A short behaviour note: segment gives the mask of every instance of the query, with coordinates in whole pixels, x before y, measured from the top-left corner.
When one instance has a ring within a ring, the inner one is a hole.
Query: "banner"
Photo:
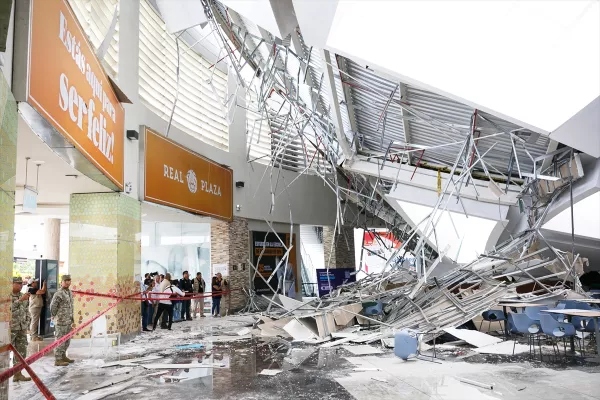
[[[91,46],[66,0],[31,0],[30,41],[28,51],[27,101],[82,153],[91,162],[122,190],[123,188],[124,152],[124,110]]]
[[[278,264],[282,260],[290,243],[290,235],[280,233],[276,234],[272,232],[253,232],[252,253],[253,263],[257,268],[259,274],[266,280],[270,282],[268,286],[258,274],[254,279],[254,286],[257,294],[271,295],[272,292],[269,285],[280,294],[282,291],[281,285],[285,284],[286,291],[285,292],[288,297],[294,297],[299,290],[298,274],[296,258],[295,236],[292,237],[291,243],[292,247],[288,256],[287,274],[284,281],[284,274],[286,271],[286,266],[282,263],[275,276],[269,280]],[[278,235],[285,243],[285,247],[277,237]]]
[[[356,274],[352,275],[350,274],[356,271],[352,268],[331,268],[328,273],[326,269],[316,269],[318,284],[318,289],[319,297],[329,294],[333,290],[346,283],[356,282]]]

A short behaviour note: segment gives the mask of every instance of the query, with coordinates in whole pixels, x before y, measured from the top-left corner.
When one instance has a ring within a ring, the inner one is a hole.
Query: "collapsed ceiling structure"
[[[320,318],[341,309],[353,317],[359,315],[352,305],[375,300],[386,305],[383,319],[376,321],[382,329],[366,340],[382,339],[387,329],[410,328],[433,333],[463,324],[502,299],[519,296],[536,300],[582,292],[578,277],[584,272],[580,256],[554,248],[539,231],[556,199],[570,195],[572,204],[573,184],[584,175],[580,154],[540,134],[433,93],[412,86],[328,51],[307,46],[298,27],[282,41],[216,0],[202,0],[212,34],[220,45],[219,60],[227,60],[230,76],[236,77],[237,91],[221,101],[228,120],[232,121],[238,108],[244,108],[248,115],[247,138],[249,167],[256,161],[269,165],[261,179],[269,178],[271,190],[271,210],[288,204],[291,230],[294,222],[287,190],[295,181],[286,182],[280,170],[285,169],[318,176],[337,196],[335,231],[340,234],[342,225],[369,229],[369,224],[381,223],[403,243],[387,260],[383,272],[372,274],[356,283],[344,285],[308,308]],[[505,240],[465,264],[456,263],[464,237],[456,227],[451,214],[460,213],[466,217],[498,215],[499,224],[505,222],[510,207],[518,207],[523,229],[513,233],[503,226]],[[412,189],[438,192],[428,198],[431,211],[421,222],[407,220],[398,203]],[[281,302],[258,297],[249,289],[246,311],[265,311],[276,318],[288,317],[306,306],[287,308]],[[457,256],[450,255],[450,245],[441,246],[436,228],[443,215],[450,218],[458,244]],[[285,269],[292,244],[280,240],[286,252],[274,271]],[[446,260],[455,265],[449,272],[437,273],[436,268]],[[276,293],[270,278],[265,279],[248,259],[255,273]],[[408,252],[416,261],[412,267],[402,261]],[[348,320],[342,318],[324,331],[330,333],[339,322]]]

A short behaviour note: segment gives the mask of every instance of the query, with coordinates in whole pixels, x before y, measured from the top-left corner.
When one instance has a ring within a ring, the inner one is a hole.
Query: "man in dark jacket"
[[[193,290],[194,296],[200,297],[193,302],[193,318],[195,318],[196,314],[200,313],[200,317],[205,317],[204,312],[204,298],[203,298],[205,290],[205,282],[200,272],[198,272],[195,279],[193,281]]]
[[[187,296],[185,297],[191,297],[193,293],[193,282],[189,279],[189,275],[188,271],[184,271],[182,280],[180,280],[180,288],[183,293]],[[191,299],[187,299],[182,301],[182,311],[181,316],[182,320],[192,321],[191,312]]]

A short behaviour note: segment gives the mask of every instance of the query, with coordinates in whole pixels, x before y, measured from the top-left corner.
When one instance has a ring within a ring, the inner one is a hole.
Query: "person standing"
[[[13,279],[13,286],[11,296],[11,323],[10,327],[11,331],[11,344],[23,359],[27,357],[27,350],[28,344],[27,337],[27,333],[30,323],[30,318],[28,310],[30,293],[21,294],[21,290],[23,285],[23,281],[19,276]],[[13,375],[13,382],[28,381],[32,379],[24,376],[20,371]],[[13,366],[20,362],[18,357],[13,356]]]
[[[199,271],[193,281],[193,294],[200,296],[194,302],[194,311],[193,316],[195,317],[199,312],[201,317],[205,317],[204,312],[204,300],[203,296],[205,291],[205,282],[202,277],[202,275]]]
[[[50,307],[51,317],[54,322],[55,328],[55,335],[57,341],[70,333],[71,329],[75,327],[74,320],[74,305],[72,293],[69,288],[71,283],[71,279],[70,275],[63,275],[61,281],[61,288],[53,295]],[[55,348],[55,366],[66,366],[75,361],[69,358],[65,355],[70,344],[70,338]]]
[[[29,289],[30,298],[29,301],[29,312],[31,316],[31,321],[29,329],[32,341],[44,341],[38,334],[41,312],[43,308],[44,304],[44,299],[46,292],[46,281],[43,282],[41,289],[38,288],[39,284],[39,279],[36,278],[31,281],[31,286]]]
[[[182,309],[181,316],[182,320],[192,321],[191,312],[191,299],[189,299],[193,293],[193,282],[189,279],[189,275],[188,271],[184,271],[183,275],[183,279],[180,280],[180,284],[179,286],[181,290],[185,295],[188,299],[182,300]]]
[[[161,294],[156,296],[160,296],[157,313],[154,319],[152,331],[154,331],[162,314],[167,312],[168,318],[168,322],[167,329],[171,330],[172,325],[173,321],[173,305],[171,299],[179,296],[182,297],[184,295],[179,288],[172,286],[170,282],[171,278],[170,274],[167,273],[164,280],[161,284],[160,293],[168,293],[166,294]],[[165,285],[163,288],[163,283]],[[168,294],[169,292],[172,294]]]
[[[182,314],[181,312],[182,308],[182,301],[175,297],[171,300],[173,307],[173,321],[174,323],[179,322],[181,322]],[[171,281],[171,284],[173,288],[180,288],[179,283],[180,282],[176,279]]]
[[[143,282],[142,303],[142,330],[146,332],[150,331],[147,326],[150,321],[151,323],[152,313],[152,303],[149,299],[150,296],[148,295],[153,289],[154,280],[148,278]]]
[[[222,274],[218,272],[215,277],[212,278],[212,317],[220,317],[220,305],[223,287]]]

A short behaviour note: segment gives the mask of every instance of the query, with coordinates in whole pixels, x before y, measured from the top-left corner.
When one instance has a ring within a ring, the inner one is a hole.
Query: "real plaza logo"
[[[163,167],[163,176],[171,180],[184,184],[183,175],[183,171],[177,169],[164,164]],[[216,185],[204,180],[200,180],[200,190],[207,193],[212,195],[221,197],[222,195],[220,186]],[[188,188],[191,193],[194,194],[198,191],[198,182],[196,174],[191,168],[186,175],[186,179]]]

